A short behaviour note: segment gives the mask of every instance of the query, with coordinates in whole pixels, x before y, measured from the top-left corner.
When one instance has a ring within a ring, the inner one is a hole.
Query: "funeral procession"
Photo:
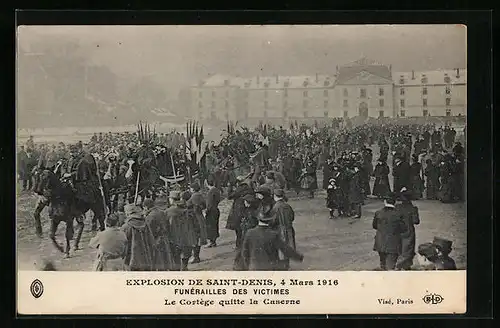
[[[435,49],[444,46],[417,41],[428,32],[409,37],[396,34],[389,41],[403,43],[409,48],[396,51],[381,48],[392,48],[377,32],[332,42],[319,27],[300,39],[299,31],[274,33],[248,32],[239,39],[187,36],[150,35],[146,38],[130,33],[118,41],[101,33],[23,31],[18,40],[18,71],[16,190],[17,264],[19,270],[65,271],[289,271],[318,270],[355,271],[466,270],[467,72],[464,53],[460,52],[455,36],[442,36],[456,50]],[[168,39],[168,50],[160,45]]]

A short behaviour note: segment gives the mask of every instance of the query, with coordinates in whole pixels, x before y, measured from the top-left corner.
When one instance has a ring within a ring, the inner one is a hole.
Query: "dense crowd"
[[[361,218],[363,205],[370,196],[384,199],[384,208],[376,213],[373,226],[377,233],[374,249],[379,252],[382,270],[411,269],[415,252],[415,224],[419,224],[418,211],[411,201],[422,198],[444,202],[459,202],[465,200],[465,151],[460,142],[456,142],[456,131],[452,128],[413,124],[365,124],[354,127],[335,125],[321,127],[293,124],[288,128],[261,125],[253,130],[245,128],[237,129],[229,125],[219,144],[205,143],[196,163],[197,176],[184,169],[194,160],[185,156],[191,142],[181,133],[153,134],[145,143],[139,133],[110,133],[94,135],[88,143],[48,145],[36,144],[31,137],[18,153],[18,174],[24,191],[33,190],[40,196],[34,213],[37,233],[42,234],[40,215],[43,208],[52,204],[58,193],[40,177],[43,171],[60,180],[67,180],[76,196],[89,203],[101,198],[107,211],[94,216],[93,229],[100,223],[100,231],[90,243],[99,250],[95,270],[125,269],[130,270],[187,270],[190,258],[198,264],[202,247],[216,247],[219,234],[219,203],[224,195],[233,203],[225,227],[236,232],[234,270],[289,270],[289,259],[302,261],[303,257],[296,249],[293,210],[287,201],[287,191],[294,191],[298,196],[303,189],[312,199],[320,188],[327,190],[326,206],[332,219],[339,217]],[[137,202],[139,179],[130,179],[132,166],[139,173],[145,167],[154,168],[160,173],[151,180],[165,182],[169,208],[164,212],[157,205],[158,190],[151,187],[148,193],[141,193],[141,203]],[[432,268],[449,269],[455,267],[448,255],[451,250],[451,242],[437,238],[434,242],[419,246],[419,252]],[[380,154],[373,168],[373,145],[377,145]],[[174,178],[178,175],[188,176],[181,184]],[[169,153],[171,161],[159,160],[165,153]],[[318,184],[317,173],[321,169],[323,180]],[[393,176],[391,187],[389,175]]]

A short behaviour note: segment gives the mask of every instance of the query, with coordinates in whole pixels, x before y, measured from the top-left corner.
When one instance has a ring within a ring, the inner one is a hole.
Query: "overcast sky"
[[[358,59],[363,56],[391,66],[396,71],[427,70],[443,68],[466,68],[466,28],[459,25],[411,25],[347,26],[323,25],[269,26],[23,26],[18,29],[18,43],[28,52],[30,43],[54,39],[77,41],[85,50],[91,62],[106,65],[120,76],[138,77],[149,75],[166,87],[176,91],[182,87],[194,83],[210,74],[218,73],[243,76],[268,75],[312,75],[316,73],[331,74],[335,72],[335,67]]]

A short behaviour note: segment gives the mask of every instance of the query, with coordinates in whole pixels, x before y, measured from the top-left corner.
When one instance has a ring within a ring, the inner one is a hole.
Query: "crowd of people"
[[[291,260],[302,261],[303,257],[297,250],[293,225],[294,211],[288,203],[287,192],[294,191],[298,196],[303,189],[311,199],[319,188],[327,191],[326,203],[331,219],[338,217],[362,218],[362,205],[371,197],[384,198],[384,207],[374,215],[373,228],[377,230],[374,250],[379,252],[381,270],[412,270],[415,253],[415,225],[419,223],[418,210],[411,201],[419,199],[439,200],[444,203],[465,201],[465,151],[460,142],[455,142],[456,132],[453,128],[411,124],[365,124],[353,127],[292,125],[288,129],[262,125],[254,129],[230,129],[218,144],[209,143],[200,163],[200,175],[181,186],[175,180],[168,190],[168,210],[159,209],[155,193],[144,195],[140,205],[127,183],[122,199],[108,194],[116,180],[125,179],[130,157],[142,147],[138,133],[95,134],[88,143],[48,145],[36,144],[31,137],[18,153],[18,174],[23,190],[33,190],[40,196],[35,210],[36,233],[42,235],[40,215],[43,208],[50,205],[50,194],[45,191],[38,178],[41,171],[48,170],[59,177],[93,182],[92,189],[87,182],[82,184],[84,191],[100,189],[109,213],[99,221],[101,231],[92,240],[91,245],[99,250],[94,270],[187,270],[190,262],[199,264],[203,247],[216,247],[219,234],[219,203],[225,196],[232,204],[225,228],[235,232],[234,270],[289,270]],[[435,269],[452,269],[454,265],[448,255],[451,250],[450,241],[439,239],[418,247],[422,262],[433,264]],[[165,145],[174,152],[175,167],[184,167],[186,139],[183,134],[173,132],[169,134],[153,134],[152,145]],[[374,168],[372,147],[376,144],[380,153]],[[322,171],[322,184],[318,184],[317,171]],[[93,230],[98,226],[94,220]],[[391,187],[389,175],[393,177]]]

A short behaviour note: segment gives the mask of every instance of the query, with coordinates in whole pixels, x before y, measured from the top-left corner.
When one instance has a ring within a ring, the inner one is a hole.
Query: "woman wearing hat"
[[[403,187],[400,194],[401,196],[401,203],[396,205],[396,208],[402,215],[407,228],[407,232],[401,235],[402,241],[402,251],[396,267],[402,270],[409,270],[413,263],[413,259],[415,255],[415,247],[416,239],[414,226],[420,223],[418,208],[412,204],[412,192]]]
[[[426,192],[426,199],[430,200],[434,200],[438,199],[439,192],[440,188],[440,183],[439,178],[440,176],[439,167],[433,163],[432,159],[426,159],[426,165],[424,171],[424,175],[426,178],[425,188]]]
[[[379,158],[375,167],[373,174],[375,180],[372,194],[378,198],[382,198],[386,196],[391,192],[388,175],[389,175],[390,171],[389,167],[386,162],[383,158]]]
[[[241,231],[241,239],[244,240],[246,233],[251,229],[255,228],[258,224],[258,220],[259,200],[252,194],[246,194],[243,198],[245,209],[244,207],[243,217],[241,221],[240,227]],[[238,271],[244,269],[241,253],[241,248],[236,253],[233,266],[233,270]]]
[[[314,192],[318,187],[317,181],[316,170],[317,166],[313,159],[311,158],[306,162],[306,166],[303,170],[303,173],[300,179],[302,188],[309,191],[309,198],[314,198]]]
[[[441,238],[435,237],[433,243],[428,243],[420,244],[417,251],[418,257],[418,264],[412,267],[413,270],[456,270],[456,266],[454,260],[448,256],[451,245],[451,241],[446,240]],[[442,249],[446,249],[447,250],[443,253]]]

